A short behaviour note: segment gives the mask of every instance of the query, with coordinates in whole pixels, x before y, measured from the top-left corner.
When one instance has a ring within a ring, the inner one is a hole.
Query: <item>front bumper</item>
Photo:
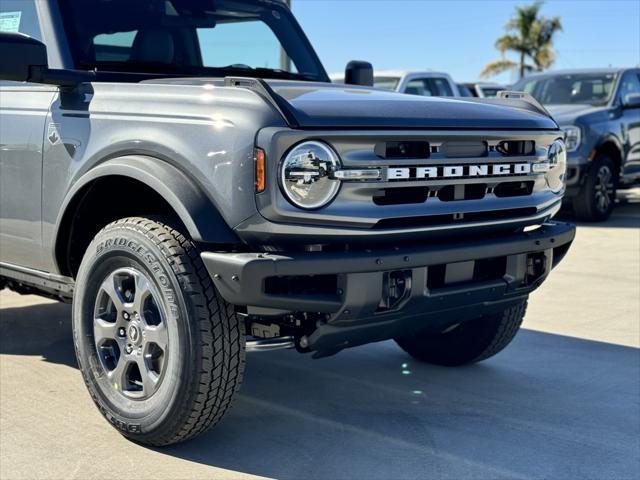
[[[248,312],[281,314],[302,312],[320,314],[325,319],[310,338],[310,349],[315,350],[329,350],[389,338],[423,327],[426,323],[442,326],[449,320],[460,321],[465,315],[473,318],[502,309],[524,298],[541,284],[554,266],[563,258],[575,236],[575,225],[549,221],[536,230],[473,240],[440,242],[411,247],[345,252],[296,252],[289,254],[203,252],[202,258],[220,294],[231,304],[248,307]],[[313,278],[328,282],[329,288],[306,292],[296,288],[289,292],[269,288],[274,279],[285,279],[289,277],[298,285]],[[403,291],[398,295],[390,297],[390,284],[402,277]]]

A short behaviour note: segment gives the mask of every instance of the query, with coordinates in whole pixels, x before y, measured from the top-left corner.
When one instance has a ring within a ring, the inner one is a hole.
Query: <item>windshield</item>
[[[493,87],[481,86],[483,87],[479,87],[482,91],[484,95],[484,97],[489,98],[497,97],[498,92],[499,92],[506,89],[502,87]]]
[[[390,90],[394,90],[397,88],[400,78],[396,77],[374,77],[374,87],[381,88]]]
[[[466,86],[462,84],[457,84],[458,89],[460,97],[474,97],[474,96],[470,89]]]
[[[287,9],[271,2],[236,0],[59,0],[66,31],[76,68],[103,71],[170,74],[196,76],[234,75],[328,81],[326,74],[310,44]]]
[[[604,105],[610,101],[617,75],[613,73],[594,73],[592,74],[561,74],[525,79],[514,85],[513,90],[528,92],[544,105],[577,104]]]

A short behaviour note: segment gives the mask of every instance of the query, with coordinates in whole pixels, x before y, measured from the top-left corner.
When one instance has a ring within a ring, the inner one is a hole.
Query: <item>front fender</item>
[[[57,220],[54,238],[59,239],[61,227],[65,224],[65,218],[69,214],[69,207],[74,204],[85,187],[95,180],[111,176],[123,176],[139,181],[155,191],[171,206],[187,229],[190,236],[196,242],[229,244],[238,243],[239,239],[231,230],[206,194],[183,173],[174,166],[153,157],[138,155],[132,155],[115,158],[102,163],[91,169],[76,181],[65,197]]]

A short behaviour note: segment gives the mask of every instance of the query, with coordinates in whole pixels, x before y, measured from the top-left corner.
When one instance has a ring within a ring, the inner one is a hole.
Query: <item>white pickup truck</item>
[[[413,95],[428,96],[457,97],[462,95],[457,86],[449,74],[427,70],[419,71],[385,70],[375,71],[374,80],[374,86],[376,87]],[[333,83],[343,83],[344,79],[344,74],[336,74],[330,76]]]

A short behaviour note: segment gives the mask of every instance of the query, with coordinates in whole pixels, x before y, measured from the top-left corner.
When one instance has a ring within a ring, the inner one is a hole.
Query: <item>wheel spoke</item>
[[[168,341],[168,334],[167,330],[163,324],[158,325],[160,326],[150,327],[146,327],[143,332],[143,336],[145,344],[149,344],[152,343],[156,345],[165,353],[167,347]]]
[[[94,333],[95,341],[96,345],[100,345],[103,341],[112,339],[113,340],[119,341],[118,330],[118,322],[108,322],[100,318],[96,318],[94,321]]]
[[[147,280],[144,276],[140,274],[135,274],[135,295],[133,301],[133,307],[135,311],[142,315],[146,298],[151,294],[150,286]]]
[[[115,388],[120,392],[124,391],[128,383],[126,375],[127,375],[128,366],[132,361],[126,357],[122,351],[118,362],[116,366],[112,371],[108,372],[108,376]]]
[[[124,308],[124,302],[118,290],[118,286],[116,284],[116,278],[114,274],[110,274],[101,285],[100,290],[104,292],[108,296],[118,312],[119,314]]]
[[[144,356],[137,356],[136,359],[140,373],[142,381],[143,393],[144,396],[149,396],[154,393],[158,385],[159,377],[153,372],[149,368],[146,360]]]

